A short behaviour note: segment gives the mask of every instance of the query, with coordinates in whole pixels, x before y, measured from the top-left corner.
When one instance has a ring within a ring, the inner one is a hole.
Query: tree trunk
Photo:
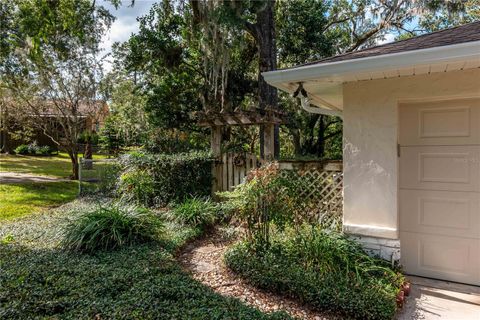
[[[321,115],[319,121],[319,127],[317,145],[317,155],[319,158],[323,158],[324,154],[325,146],[325,133],[326,129],[325,122],[325,116]]]
[[[79,178],[79,170],[78,151],[77,149],[75,145],[75,147],[72,147],[71,150],[69,150],[67,151],[71,161],[72,167],[72,172],[71,179],[74,180],[78,180]]]
[[[11,152],[8,130],[9,125],[8,124],[8,118],[7,111],[6,107],[0,106],[0,152],[4,153],[8,153],[7,154]]]
[[[301,144],[300,131],[297,129],[292,129],[290,130],[293,140],[294,152],[295,156],[301,156],[302,152]]]
[[[91,141],[90,139],[87,139],[84,152],[84,159],[88,160],[92,160],[93,156]],[[92,161],[89,161],[85,163],[86,170],[87,169],[91,170],[93,167],[93,165]]]
[[[261,110],[278,108],[278,96],[277,89],[271,86],[266,82],[261,74],[263,72],[275,70],[277,65],[276,54],[275,20],[274,13],[275,0],[267,0],[264,8],[257,12],[255,25],[247,25],[247,29],[255,39],[257,44],[259,56],[258,92],[259,106]],[[274,129],[274,157],[278,159],[280,150],[279,137],[279,127],[277,124]],[[264,155],[264,130],[262,125],[260,132],[260,144],[261,154]]]
[[[11,153],[10,142],[9,135],[6,129],[1,129],[0,127],[0,152],[3,153],[7,153],[7,154]]]
[[[305,138],[303,144],[302,148],[306,154],[316,154],[315,143],[315,128],[320,118],[320,114],[309,114],[308,116],[308,120],[307,125],[308,131],[307,138]]]

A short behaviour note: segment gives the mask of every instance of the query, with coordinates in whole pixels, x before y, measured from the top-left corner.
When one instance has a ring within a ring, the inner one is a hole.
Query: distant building
[[[32,114],[26,118],[19,119],[13,116],[9,116],[6,110],[1,110],[0,137],[0,152],[10,152],[19,145],[35,141],[40,145],[47,145],[53,148],[58,148],[57,144],[46,134],[41,130],[37,129],[33,129],[33,136],[31,135],[28,140],[18,138],[14,133],[20,130],[25,130],[24,126],[29,126],[29,121],[34,121],[39,117],[48,117],[52,118],[52,126],[55,126],[58,121],[58,130],[54,133],[54,138],[61,140],[64,135],[61,123],[58,118],[71,116],[67,113],[62,113],[58,108],[54,107],[52,102],[52,107],[48,107],[48,104],[41,110],[34,114]],[[82,122],[80,132],[86,131],[89,132],[98,132],[102,128],[109,113],[108,104],[104,101],[97,101],[92,104],[79,103],[76,117]]]

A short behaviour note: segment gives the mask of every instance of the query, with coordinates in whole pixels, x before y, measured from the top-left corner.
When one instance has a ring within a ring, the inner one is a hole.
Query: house
[[[36,111],[26,116],[22,114],[19,118],[14,112],[9,112],[8,106],[14,110],[15,104],[5,104],[4,109],[0,108],[0,112],[3,120],[0,124],[0,152],[13,150],[16,146],[31,141],[35,141],[40,145],[47,145],[57,149],[57,144],[39,128],[29,122],[35,122],[37,118],[42,118],[42,123],[47,124],[50,132],[55,131],[54,137],[56,140],[61,139],[63,135],[61,123],[67,117],[73,118],[72,109],[67,107],[63,109],[61,102],[57,104],[51,101],[42,101],[40,106],[30,109]],[[103,125],[109,113],[109,108],[106,102],[98,100],[90,103],[78,103],[77,113],[75,117],[79,122],[79,131],[98,132]],[[28,141],[16,138],[15,131],[25,131],[24,126],[33,128]],[[51,119],[51,121],[46,121],[46,119]]]
[[[344,124],[344,231],[357,239],[367,248],[387,259],[400,260],[406,273],[476,285],[480,285],[480,21],[469,24],[363,50],[344,54],[292,68],[263,73],[265,80],[270,84],[284,91],[299,94],[303,108],[310,112],[342,116]]]

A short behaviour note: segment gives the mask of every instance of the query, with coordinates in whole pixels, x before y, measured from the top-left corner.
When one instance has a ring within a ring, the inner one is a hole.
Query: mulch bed
[[[249,305],[253,306],[266,313],[283,310],[293,317],[303,319],[314,320],[333,319],[333,317],[327,316],[316,311],[292,299],[260,290],[250,285],[236,275],[226,267],[223,261],[223,257],[225,252],[232,241],[226,240],[221,236],[219,232],[215,232],[207,237],[198,240],[186,246],[183,251],[179,254],[178,259],[184,268],[190,272],[195,279],[212,288],[220,294],[237,298]]]

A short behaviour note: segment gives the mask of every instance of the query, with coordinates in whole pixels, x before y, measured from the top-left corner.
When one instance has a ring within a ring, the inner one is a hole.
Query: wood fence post
[[[214,196],[216,191],[223,191],[222,184],[222,155],[221,151],[222,137],[222,126],[213,126],[211,129],[211,151],[215,161],[212,165],[212,174],[213,178],[212,183],[212,195]]]
[[[263,132],[264,138],[264,160],[268,161],[272,161],[274,158],[274,128],[274,124],[266,124],[265,123]]]

